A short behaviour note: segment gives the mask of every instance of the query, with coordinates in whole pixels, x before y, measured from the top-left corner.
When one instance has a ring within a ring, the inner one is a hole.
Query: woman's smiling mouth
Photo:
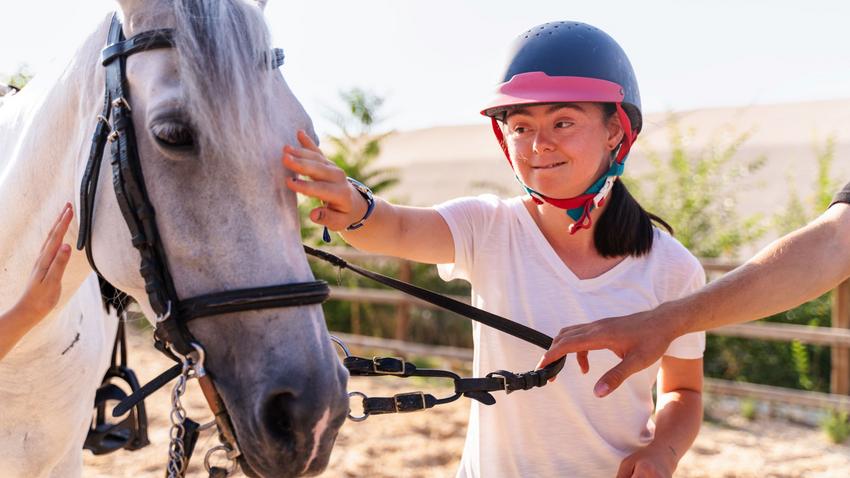
[[[566,164],[566,162],[555,162],[557,163],[552,163],[548,165],[540,166],[531,166],[532,169],[552,169],[560,166]]]

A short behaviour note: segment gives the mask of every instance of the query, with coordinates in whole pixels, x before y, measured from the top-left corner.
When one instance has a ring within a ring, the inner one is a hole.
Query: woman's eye
[[[177,148],[190,148],[194,146],[194,136],[191,128],[186,125],[178,123],[163,123],[152,126],[151,131],[155,139],[162,145],[166,147]]]
[[[525,132],[526,132],[526,128],[523,126],[516,126],[512,129],[515,134],[521,134]]]
[[[559,121],[555,123],[556,128],[567,128],[571,126],[572,126],[573,123],[568,121]]]

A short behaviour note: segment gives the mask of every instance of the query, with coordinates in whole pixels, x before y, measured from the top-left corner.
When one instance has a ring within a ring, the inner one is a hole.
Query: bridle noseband
[[[177,361],[183,378],[197,377],[216,419],[229,458],[239,454],[232,424],[212,381],[203,370],[203,350],[188,329],[187,322],[197,318],[241,311],[320,304],[329,296],[329,287],[323,280],[225,291],[187,298],[178,298],[169,269],[167,258],[156,223],[155,210],[148,196],[138,151],[131,113],[131,104],[126,81],[126,58],[135,53],[174,46],[174,31],[170,29],[151,30],[124,40],[121,23],[115,14],[111,23],[106,47],[102,53],[102,62],[106,70],[106,84],[103,110],[98,119],[80,191],[80,231],[76,248],[85,250],[88,261],[102,281],[102,288],[111,288],[95,265],[92,249],[92,223],[99,173],[106,143],[110,143],[112,181],[117,201],[132,238],[132,244],[141,256],[140,273],[144,280],[149,302],[156,316],[155,340],[159,349]],[[112,288],[118,293],[106,299],[122,316],[127,296]],[[282,51],[275,49],[266,61],[275,69],[283,63]],[[181,476],[185,463],[175,470],[175,476]]]

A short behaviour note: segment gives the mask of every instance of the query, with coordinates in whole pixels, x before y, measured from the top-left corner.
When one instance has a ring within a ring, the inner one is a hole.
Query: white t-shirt
[[[706,279],[699,261],[667,233],[656,229],[652,252],[640,258],[630,257],[596,278],[581,280],[558,258],[518,196],[507,201],[491,195],[457,199],[435,206],[450,227],[455,249],[455,263],[437,266],[443,280],[464,279],[472,284],[472,304],[553,336],[563,327],[646,310],[700,288]],[[620,361],[611,351],[589,352],[590,372],[583,376],[571,355],[556,381],[543,387],[509,394],[496,393],[497,403],[489,407],[472,400],[467,436],[458,477],[614,477],[623,458],[651,441],[654,435],[652,390],[661,361],[634,375],[607,397],[600,400],[592,392],[599,377]],[[473,322],[474,354],[473,372],[476,377],[500,369],[521,372],[532,370],[544,351],[536,346]],[[681,336],[671,344],[665,355],[688,359],[702,358],[705,344],[704,332]]]

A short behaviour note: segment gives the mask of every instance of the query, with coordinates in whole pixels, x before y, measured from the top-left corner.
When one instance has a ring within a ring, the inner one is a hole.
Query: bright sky
[[[578,20],[598,26],[614,37],[629,54],[640,84],[644,109],[649,112],[721,106],[776,103],[850,97],[850,1],[723,0],[701,1],[668,0],[616,1],[518,0],[330,0],[293,2],[270,0],[266,12],[277,45],[286,51],[285,77],[316,123],[320,135],[334,132],[325,117],[328,107],[339,108],[338,92],[358,85],[387,97],[384,127],[404,130],[439,125],[481,123],[478,112],[497,80],[508,44],[515,36],[534,25],[554,20]],[[13,73],[24,62],[36,73],[50,63],[52,57],[67,54],[115,4],[107,0],[45,0],[4,2],[0,10],[0,73]]]

